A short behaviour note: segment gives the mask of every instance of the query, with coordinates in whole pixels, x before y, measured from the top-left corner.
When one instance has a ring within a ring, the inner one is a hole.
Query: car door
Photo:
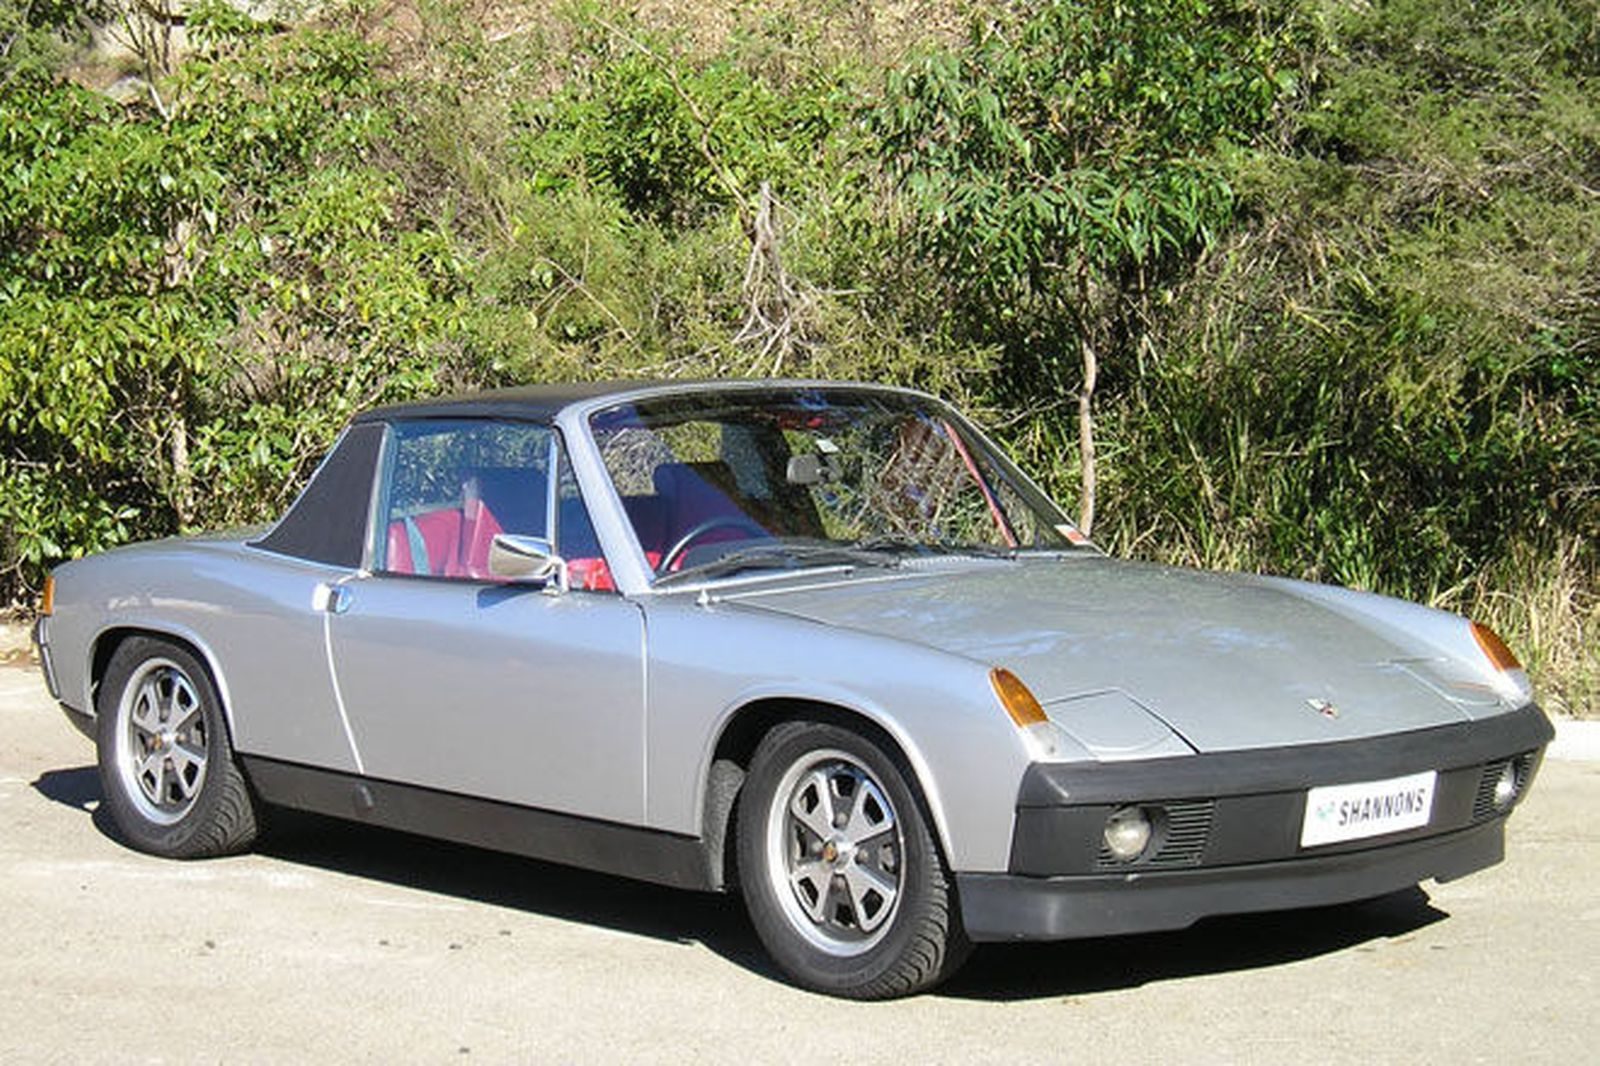
[[[208,609],[204,626],[209,650],[224,667],[232,742],[241,753],[341,771],[355,770],[357,763],[346,720],[342,716],[327,651],[329,617],[326,611],[330,590],[361,570],[384,428],[375,424],[354,424],[344,433],[285,516],[235,557],[204,552],[191,567],[189,593],[171,600],[176,605],[227,604],[227,610]]]
[[[376,515],[372,570],[344,583],[334,600],[329,642],[338,685],[362,771],[367,776],[527,806],[634,824],[643,822],[643,618],[637,607],[612,591],[558,591],[497,581],[487,571],[488,546],[499,532],[553,539],[571,555],[589,551],[594,537],[552,428],[511,421],[437,419],[391,425]]]

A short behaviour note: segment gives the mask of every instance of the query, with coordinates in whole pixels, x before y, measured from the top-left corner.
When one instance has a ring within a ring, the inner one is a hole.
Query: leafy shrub
[[[130,539],[225,521],[258,520],[273,513],[350,412],[376,399],[436,386],[441,375],[437,356],[459,314],[453,295],[461,264],[436,230],[398,214],[399,188],[367,160],[374,142],[396,134],[397,121],[373,72],[374,48],[337,25],[266,37],[223,6],[199,7],[191,25],[202,46],[149,104],[121,105],[75,86],[19,77],[8,82],[0,115],[0,492],[0,579],[11,596],[53,559]]]
[[[1243,218],[1191,281],[1176,289],[1140,375],[1107,406],[1104,431],[1114,454],[1106,539],[1127,549],[1172,559],[1274,570],[1401,594],[1488,616],[1532,656],[1558,705],[1582,707],[1600,690],[1600,657],[1593,649],[1600,520],[1594,473],[1600,469],[1600,364],[1596,325],[1600,212],[1589,193],[1600,151],[1592,56],[1594,4],[1320,4],[1321,30],[1304,44],[1305,90],[1282,147],[1241,159],[1233,175]]]
[[[934,51],[888,79],[886,98],[873,117],[885,152],[910,205],[916,244],[944,270],[947,293],[966,332],[1004,347],[1008,398],[1077,390],[1082,484],[1080,525],[1089,532],[1095,512],[1095,457],[1091,407],[1101,361],[1126,362],[1140,343],[1137,324],[1125,310],[1136,292],[1167,285],[1232,218],[1233,195],[1223,166],[1227,150],[1258,140],[1290,75],[1274,68],[1279,36],[1254,5],[1183,0],[1101,3],[1091,0],[1051,0],[1020,6],[1018,16],[979,22],[963,49]]]
[[[386,23],[387,4],[320,5],[316,20],[285,30],[208,1],[193,6],[189,54],[126,104],[75,86],[60,73],[77,51],[76,2],[0,3],[0,599],[23,599],[54,560],[130,540],[277,513],[351,411],[377,401],[514,381],[785,372],[920,384],[970,405],[1065,499],[1081,484],[1078,411],[1092,413],[1103,470],[1098,538],[1125,555],[1298,574],[1422,598],[1483,617],[1507,633],[1556,704],[1581,709],[1600,693],[1600,311],[1600,29],[1596,1],[1075,0],[915,5],[916,17],[868,5],[681,8],[624,18],[594,3],[539,7],[488,0],[429,0],[410,21]],[[782,318],[784,346],[752,327],[757,311]],[[1098,356],[1099,391],[1085,390],[1085,348]]]

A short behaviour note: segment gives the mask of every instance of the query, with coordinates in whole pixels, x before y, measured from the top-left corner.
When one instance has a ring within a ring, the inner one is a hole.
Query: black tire
[[[763,740],[754,755],[738,809],[737,846],[740,884],[753,925],[774,961],[798,986],[852,999],[884,999],[913,994],[935,985],[959,967],[971,949],[960,924],[951,880],[907,770],[875,743],[845,728],[817,722],[789,722],[776,727]],[[828,811],[835,815],[826,841],[811,826],[829,824]]]
[[[164,857],[197,859],[247,851],[258,835],[258,814],[255,801],[235,760],[219,698],[205,664],[184,647],[159,638],[138,636],[124,640],[113,654],[99,689],[96,731],[99,770],[106,804],[125,841],[136,849]]]

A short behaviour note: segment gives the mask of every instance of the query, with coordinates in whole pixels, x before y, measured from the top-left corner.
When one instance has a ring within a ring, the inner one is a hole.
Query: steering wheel
[[[759,537],[769,537],[769,531],[744,514],[732,515],[725,514],[710,517],[698,523],[684,533],[662,557],[657,572],[672,571],[690,548],[701,538],[717,529],[730,528],[744,529]]]

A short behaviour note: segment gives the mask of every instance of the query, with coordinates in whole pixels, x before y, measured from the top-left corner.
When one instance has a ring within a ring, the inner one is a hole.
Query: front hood
[[[1410,604],[1279,579],[1169,568],[1077,554],[1066,558],[952,565],[942,571],[796,587],[772,587],[724,597],[748,606],[911,641],[1011,670],[1031,688],[1051,717],[1102,758],[1180,753],[1172,732],[1195,751],[1212,751],[1350,739],[1462,721],[1474,713],[1430,680],[1430,663],[1446,663],[1440,651],[1385,618],[1387,610],[1422,611]]]

